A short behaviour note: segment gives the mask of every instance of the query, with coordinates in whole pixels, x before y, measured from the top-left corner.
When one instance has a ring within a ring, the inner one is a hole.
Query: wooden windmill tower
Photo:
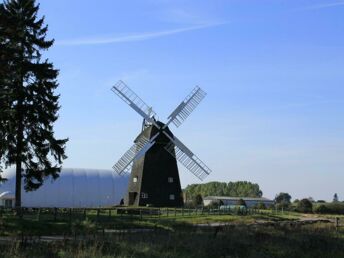
[[[210,169],[170,131],[168,127],[171,122],[178,128],[207,94],[201,88],[196,87],[175,110],[171,113],[166,124],[156,120],[156,113],[123,82],[119,81],[112,89],[119,97],[144,118],[142,131],[135,140],[133,145],[119,160],[112,168],[119,174],[131,173],[127,194],[124,201],[126,205],[144,206],[149,205],[160,207],[178,207],[183,205],[182,193],[177,163],[177,159],[183,165],[192,173],[201,180],[211,173]]]

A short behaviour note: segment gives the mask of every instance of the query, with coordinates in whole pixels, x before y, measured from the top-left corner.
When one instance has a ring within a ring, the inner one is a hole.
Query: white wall
[[[67,168],[62,170],[58,179],[54,181],[49,178],[48,177],[42,187],[35,191],[29,192],[22,191],[22,207],[28,207],[100,207],[118,205],[125,194],[127,190],[129,175],[120,176],[116,175],[112,170],[82,169],[69,169]],[[1,175],[9,180],[0,184],[0,194],[6,191],[11,191],[13,194],[15,190],[15,169],[8,169]]]

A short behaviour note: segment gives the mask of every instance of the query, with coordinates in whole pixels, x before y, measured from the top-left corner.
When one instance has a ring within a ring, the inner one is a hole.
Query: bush
[[[260,202],[257,204],[257,208],[260,209],[266,209],[266,205],[262,202]]]
[[[243,199],[239,199],[236,203],[236,205],[241,206],[247,207],[246,203]]]
[[[212,200],[208,206],[207,204],[207,208],[212,209],[218,209],[221,205],[220,201],[214,200],[213,201]]]
[[[305,213],[309,213],[312,212],[313,205],[311,201],[308,199],[302,199],[302,200],[298,202],[297,207],[297,211]]]
[[[276,208],[280,209],[284,209],[289,208],[289,207],[291,203],[291,196],[287,193],[280,192],[275,198]]]
[[[201,195],[199,194],[197,194],[193,199],[193,205],[196,207],[203,206],[203,199]]]
[[[329,213],[329,210],[325,204],[320,204],[322,205],[317,206],[314,208],[314,212],[320,214],[325,214]]]
[[[344,214],[344,203],[336,202],[338,203],[330,203],[322,204],[316,207],[315,207],[314,211],[315,213],[324,214]]]

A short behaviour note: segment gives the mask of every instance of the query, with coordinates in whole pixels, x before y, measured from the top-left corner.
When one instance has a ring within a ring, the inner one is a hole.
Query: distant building
[[[129,175],[120,176],[116,174],[111,170],[87,169],[81,169],[63,168],[58,179],[52,180],[48,178],[42,186],[36,191],[27,192],[22,188],[22,207],[38,207],[81,208],[104,207],[118,205],[124,197],[127,190]],[[15,199],[15,169],[11,169],[5,170],[2,176],[8,179],[7,181],[0,183],[0,207],[14,207]]]
[[[223,205],[237,205],[235,204],[239,201],[237,200],[243,199],[245,202],[248,208],[253,207],[259,204],[259,203],[263,203],[266,207],[269,207],[274,204],[274,201],[263,197],[259,198],[245,197],[236,197],[218,196],[208,196],[203,198],[203,202],[204,206],[207,206],[213,202],[218,202],[222,201]]]

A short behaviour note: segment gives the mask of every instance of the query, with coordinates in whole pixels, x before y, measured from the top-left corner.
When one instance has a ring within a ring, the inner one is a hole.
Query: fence
[[[243,215],[260,214],[267,211],[265,211],[254,209],[230,208],[232,209],[208,209],[202,208],[198,209],[178,208],[143,208],[114,207],[110,208],[87,208],[83,209],[77,208],[21,208],[19,211],[14,209],[0,209],[0,218],[9,216],[13,216],[19,213],[19,218],[25,220],[48,221],[67,221],[71,222],[77,220],[85,220],[87,219],[98,222],[110,220],[114,218],[133,218],[137,219],[150,218],[161,218],[201,216],[222,215]]]

